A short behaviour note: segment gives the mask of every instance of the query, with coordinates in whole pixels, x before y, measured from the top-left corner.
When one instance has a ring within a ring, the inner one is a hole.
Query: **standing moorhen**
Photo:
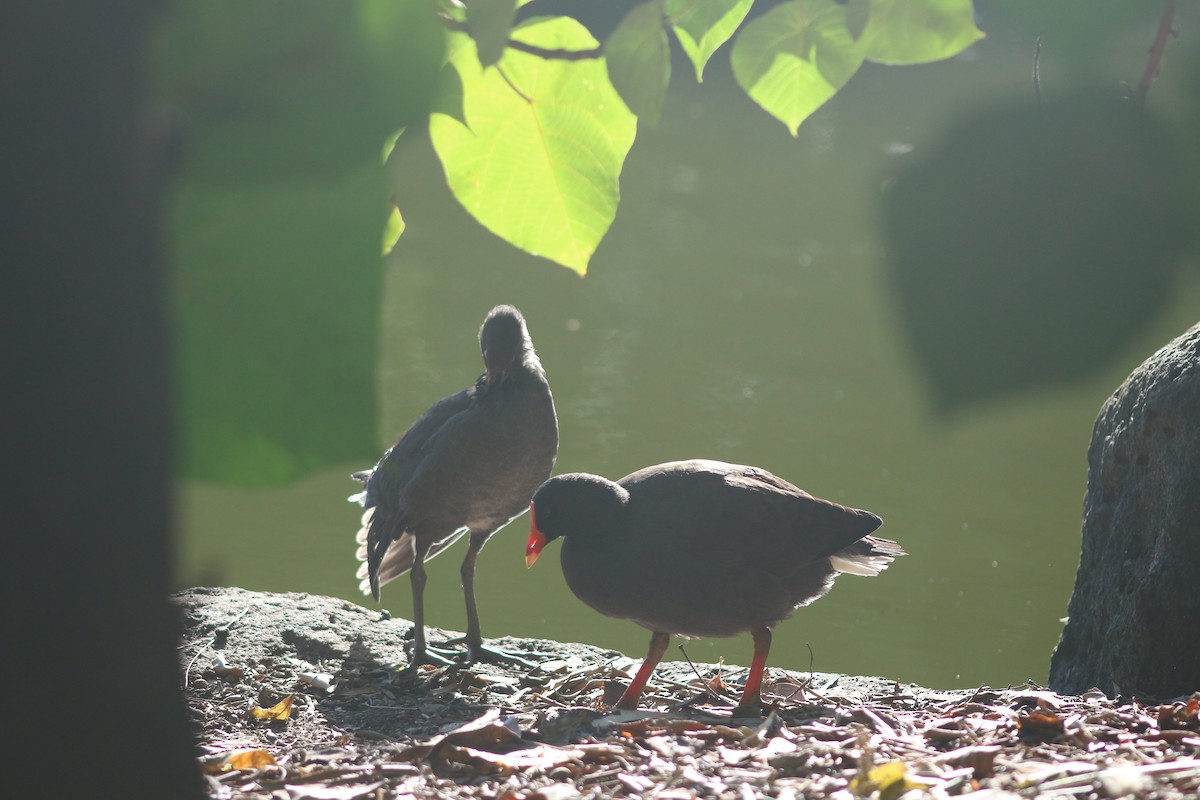
[[[411,570],[415,637],[412,663],[440,659],[426,651],[423,611],[424,563],[469,532],[469,546],[460,571],[467,609],[466,659],[509,658],[505,654],[483,647],[473,588],[476,557],[491,535],[525,510],[535,489],[549,477],[558,451],[558,428],[551,391],[520,312],[512,306],[499,305],[487,315],[478,335],[486,370],[473,385],[432,405],[405,433],[373,469],[353,474],[366,490],[349,498],[366,508],[358,535],[361,589],[379,600],[380,586]]]
[[[689,460],[650,466],[615,482],[583,472],[554,477],[537,490],[531,504],[532,526],[525,557],[530,567],[548,542],[563,536],[561,563],[568,586],[580,599],[604,615],[631,620],[653,632],[647,657],[616,707],[635,709],[641,692],[666,649],[671,634],[720,638],[751,630],[754,642],[754,657],[735,716],[761,714],[761,681],[771,641],[770,627],[829,591],[837,574],[876,575],[904,551],[896,542],[869,536],[883,521],[873,514],[817,498],[763,469],[708,460]]]

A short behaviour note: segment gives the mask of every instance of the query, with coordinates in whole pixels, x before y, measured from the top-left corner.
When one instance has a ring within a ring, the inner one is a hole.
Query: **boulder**
[[[1069,618],[1050,662],[1049,685],[1055,692],[1076,695],[1094,687],[1108,694],[1168,699],[1200,690],[1200,323],[1146,360],[1104,404],[1096,421],[1088,454],[1089,474],[1084,509],[1081,558],[1068,611]]]

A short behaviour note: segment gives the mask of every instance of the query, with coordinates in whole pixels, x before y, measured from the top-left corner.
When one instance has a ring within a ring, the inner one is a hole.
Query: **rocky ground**
[[[641,700],[645,711],[605,713],[638,662],[611,650],[539,640],[499,639],[491,643],[536,663],[533,669],[482,665],[406,669],[402,638],[412,625],[345,601],[301,594],[264,594],[235,589],[194,589],[175,596],[185,625],[180,651],[187,700],[195,724],[211,797],[241,800],[330,800],[473,797],[501,800],[563,800],[576,797],[721,798],[728,800],[879,797],[1100,797],[1189,798],[1200,794],[1200,721],[1197,697],[1157,706],[1108,699],[1098,692],[1067,698],[1034,686],[941,692],[881,679],[771,671],[763,696],[775,709],[764,719],[730,719],[745,668],[666,663]],[[433,642],[451,634],[430,630]]]

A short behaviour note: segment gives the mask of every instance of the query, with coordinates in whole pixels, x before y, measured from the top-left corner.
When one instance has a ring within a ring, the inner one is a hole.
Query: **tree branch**
[[[1157,32],[1146,67],[1135,91],[1135,99],[1140,104],[1144,104],[1152,82],[1158,75],[1161,67],[1161,63],[1168,39],[1173,33],[1173,21],[1176,4],[1175,0],[1168,0],[1163,9]]]
[[[552,48],[545,48],[509,38],[506,44],[507,48],[543,58],[548,60],[579,61],[601,58],[604,54],[602,46],[585,50],[572,50]],[[466,23],[443,14],[439,16],[444,26],[449,30],[459,32],[469,33],[468,27]]]

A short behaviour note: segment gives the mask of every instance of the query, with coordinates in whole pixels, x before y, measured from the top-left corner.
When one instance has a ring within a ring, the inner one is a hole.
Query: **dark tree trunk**
[[[0,560],[4,655],[0,666],[7,762],[15,767],[4,782],[11,797],[203,798],[174,659],[177,623],[166,600],[170,579],[170,477],[167,332],[158,232],[163,170],[141,113],[146,37],[157,0],[13,0],[0,9],[0,122],[3,168],[2,258],[3,446],[5,477],[4,553]]]

